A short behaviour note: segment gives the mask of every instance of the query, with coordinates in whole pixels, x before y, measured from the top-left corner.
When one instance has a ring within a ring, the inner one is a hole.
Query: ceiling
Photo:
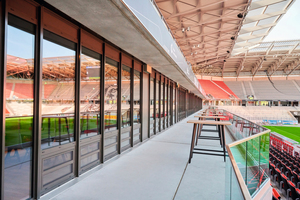
[[[282,16],[292,4],[294,0],[254,0],[252,1],[244,0],[156,0],[157,5],[173,35],[186,58],[191,64],[196,75],[225,77],[223,76],[232,76],[237,77],[242,75],[253,76],[258,75],[266,70],[273,71],[272,76],[276,72],[297,59],[295,56],[287,55],[282,56],[283,51],[279,52],[281,57],[278,57],[277,48],[273,49],[271,47],[259,50],[254,57],[250,59],[249,54],[253,53],[253,49],[261,45],[263,40],[268,34]],[[269,53],[267,62],[264,59],[264,54]],[[294,53],[298,47],[291,52],[289,50],[284,52]],[[273,66],[276,61],[276,67]]]

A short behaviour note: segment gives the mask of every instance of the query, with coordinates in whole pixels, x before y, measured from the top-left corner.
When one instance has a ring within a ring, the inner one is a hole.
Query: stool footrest
[[[194,148],[194,150],[202,151],[206,151],[217,152],[222,152],[222,153],[225,151],[221,150],[216,150],[206,149]],[[226,150],[225,153],[227,153]]]
[[[207,129],[203,129],[200,131],[213,132],[218,132],[218,130],[213,130]]]
[[[192,153],[199,154],[209,155],[218,156],[224,156],[224,154],[215,154],[211,153],[199,152],[194,152]],[[226,154],[226,156],[227,156],[227,155]]]

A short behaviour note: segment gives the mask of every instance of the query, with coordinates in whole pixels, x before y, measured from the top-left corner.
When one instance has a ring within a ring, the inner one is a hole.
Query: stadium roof
[[[267,43],[262,43],[263,40],[277,23],[282,16],[292,4],[295,0],[256,0],[252,1],[244,0],[215,0],[211,1],[201,0],[156,0],[158,7],[163,15],[165,20],[172,32],[180,47],[188,61],[192,64],[195,75],[221,76],[219,77],[230,76],[237,77],[241,75],[252,76],[259,75],[267,69],[271,75],[290,64],[294,66],[293,62],[298,58],[290,56],[298,47],[287,51],[289,55],[283,53],[284,47],[272,47],[266,48],[263,54],[263,45],[267,45]],[[256,60],[245,59],[245,56],[254,51],[260,45],[262,51]],[[264,62],[265,54],[270,55],[274,54],[274,59],[269,59],[269,62]],[[282,75],[291,74],[296,70],[290,71],[287,70],[283,73],[278,73]],[[281,51],[280,55],[275,54],[275,50]],[[294,67],[289,66],[289,69],[294,69]],[[234,56],[239,55],[239,57]]]

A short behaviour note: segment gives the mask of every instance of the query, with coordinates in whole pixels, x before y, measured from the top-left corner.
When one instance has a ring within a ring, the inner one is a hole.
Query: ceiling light
[[[187,31],[190,31],[190,27],[187,27]]]
[[[241,13],[240,13],[236,16],[239,18],[243,18],[243,14]]]
[[[198,47],[200,47],[200,44],[198,44]]]
[[[183,27],[182,30],[183,34],[185,30]]]

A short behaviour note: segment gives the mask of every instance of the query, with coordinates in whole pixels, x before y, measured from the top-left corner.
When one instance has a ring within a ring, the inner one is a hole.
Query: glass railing
[[[231,121],[232,125],[228,126],[227,127],[234,141],[226,146],[229,158],[226,164],[226,200],[245,199],[254,199],[254,198],[266,184],[269,180],[268,176],[269,162],[269,130],[243,118],[224,110],[223,113],[227,120]]]

